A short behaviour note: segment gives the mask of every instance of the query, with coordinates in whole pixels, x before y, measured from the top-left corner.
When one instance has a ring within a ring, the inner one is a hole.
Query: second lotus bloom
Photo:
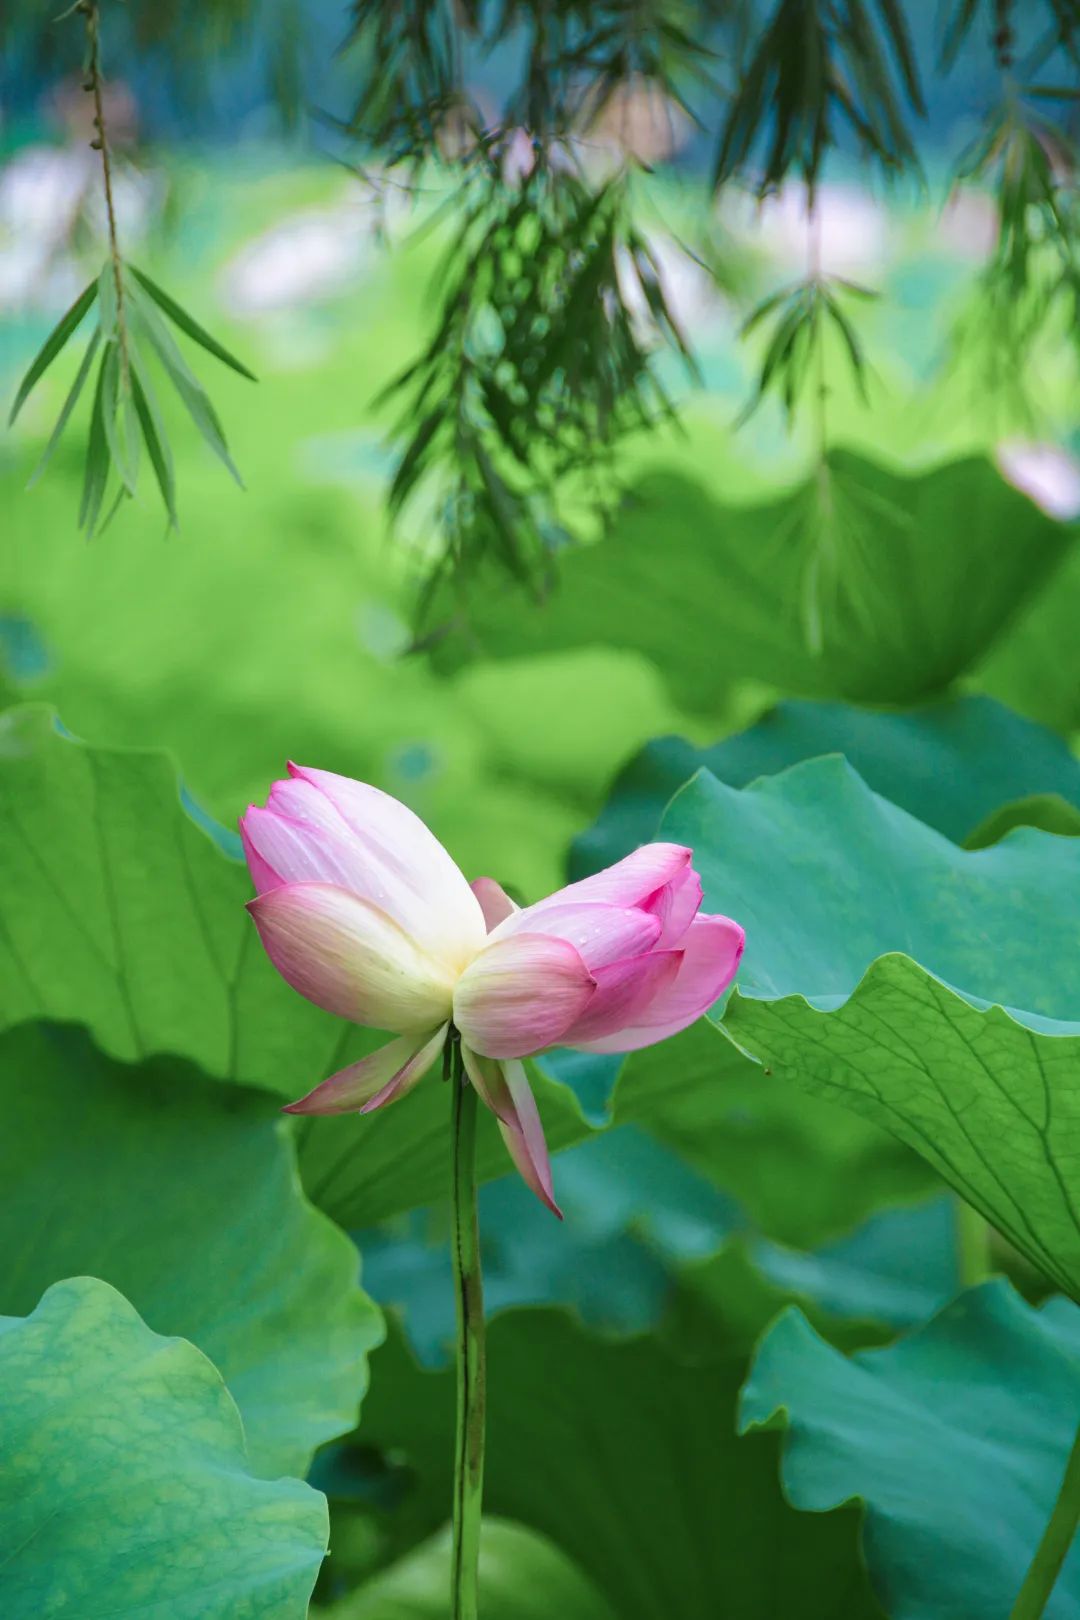
[[[379,790],[341,775],[289,764],[289,778],[273,784],[266,807],[250,806],[240,824],[244,848],[257,896],[249,906],[270,959],[293,988],[330,1012],[397,1036],[374,1053],[332,1076],[290,1108],[297,1113],[370,1112],[406,1094],[438,1060],[453,1024],[460,1034],[465,1071],[493,1114],[522,1177],[557,1214],[544,1135],[521,1059],[556,1045],[603,1053],[626,1052],[653,1044],[686,1027],[712,1005],[734,977],[743,948],[742,927],[724,916],[700,913],[702,891],[689,848],[663,843],[644,845],[619,863],[520,910],[491,878],[469,883],[442,845],[412,811]]]

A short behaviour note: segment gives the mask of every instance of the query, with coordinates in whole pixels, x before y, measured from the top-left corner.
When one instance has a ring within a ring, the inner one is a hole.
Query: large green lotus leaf
[[[268,964],[244,906],[252,891],[245,867],[226,857],[182,806],[168,757],[153,751],[89,747],[60,733],[47,709],[32,707],[9,711],[0,720],[0,1028],[37,1017],[84,1023],[107,1054],[129,1062],[164,1053],[187,1059],[212,1078],[259,1086],[293,1098],[382,1039],[320,1011],[293,992]],[[303,1175],[316,1200],[347,1224],[364,1225],[443,1196],[447,1186],[449,1102],[435,1076],[399,1105],[371,1116],[308,1121],[300,1134]],[[567,1087],[538,1075],[539,1102],[555,1148],[589,1134],[580,1108]],[[493,1124],[485,1119],[481,1135],[481,1173],[487,1177],[505,1172],[509,1162]]]
[[[662,814],[675,792],[702,766],[734,788],[819,755],[838,753],[845,756],[871,788],[956,842],[969,842],[978,828],[980,845],[990,843],[1014,825],[1028,824],[1074,832],[1080,824],[1080,763],[1056,734],[1024,719],[989,698],[968,695],[909,712],[875,712],[849,705],[789,701],[779,703],[749,730],[702,749],[674,736],[651,741],[622,771],[597,822],[572,846],[571,875],[576,878],[614,861],[654,836]],[[1058,817],[1071,811],[1075,822],[1059,826],[1047,819],[1058,805]],[[1057,796],[1046,803],[1022,804],[1034,795]],[[1011,814],[1003,818],[1000,808],[1010,803]]]
[[[890,1341],[898,1330],[921,1322],[953,1296],[959,1285],[955,1199],[947,1195],[915,1208],[885,1210],[843,1240],[809,1253],[754,1237],[732,1238],[715,1254],[678,1267],[676,1287],[663,1322],[663,1336],[684,1354],[698,1345],[704,1351],[718,1344],[750,1354],[763,1331],[787,1304],[797,1304],[825,1339],[846,1349]]]
[[[38,1016],[85,1023],[102,1049],[128,1062],[161,1052],[188,1058],[209,1074],[296,1094],[314,1073],[333,1064],[344,1026],[280,988],[243,909],[252,892],[244,867],[227,859],[181,805],[175,772],[165,754],[149,751],[89,747],[61,733],[47,709],[30,707],[8,711],[0,722],[0,1015],[4,1026]]]
[[[967,848],[974,849],[984,848],[1001,840],[1007,833],[1020,826],[1032,826],[1063,837],[1080,837],[1080,809],[1056,793],[1031,795],[1003,804],[974,829],[964,841]]]
[[[0,1312],[25,1315],[49,1285],[69,1275],[101,1276],[130,1299],[153,1330],[188,1337],[218,1365],[241,1409],[254,1467],[264,1475],[306,1474],[315,1447],[353,1427],[366,1380],[366,1354],[383,1336],[380,1313],[359,1289],[356,1249],[301,1191],[290,1135],[272,1096],[220,1087],[177,1059],[155,1058],[133,1067],[102,1056],[80,1029],[26,1024],[0,1035],[0,1101],[5,1125],[0,1141]]]
[[[902,474],[851,452],[831,452],[825,479],[816,474],[783,496],[755,505],[724,507],[702,485],[680,475],[656,473],[641,481],[609,537],[564,558],[558,594],[539,612],[517,611],[496,584],[470,602],[469,639],[442,642],[440,658],[448,664],[473,647],[495,658],[608,644],[643,653],[662,672],[678,702],[691,712],[716,712],[733,681],[755,679],[794,695],[887,703],[914,702],[942,691],[981,654],[1060,560],[1072,535],[1004,482],[988,461],[962,459],[923,473]]]
[[[1080,729],[1080,641],[1075,630],[1080,618],[1080,548],[1074,544],[1063,566],[1056,571],[1051,581],[1025,604],[1015,622],[992,648],[973,674],[979,687],[1035,720],[1066,734]]]
[[[479,1599],[485,1613],[500,1620],[617,1620],[614,1612],[596,1587],[549,1540],[518,1525],[496,1519],[484,1520],[479,1560]],[[446,1620],[450,1573],[450,1535],[444,1530],[339,1602],[312,1612],[323,1620]]]
[[[1070,1078],[1080,1054],[1080,1026],[1076,1022],[1077,925],[1074,898],[1080,873],[1080,844],[1023,828],[989,849],[965,852],[868,789],[844,761],[827,759],[806,763],[739,792],[702,773],[677,797],[664,823],[665,835],[695,845],[709,908],[730,911],[748,928],[747,956],[724,1020],[731,1037],[777,1074],[818,1095],[839,1099],[911,1144],[1051,1279],[1067,1290],[1080,1291],[1080,1226],[1073,1196],[1079,1102]]]
[[[779,1076],[763,1074],[761,1067],[723,1039],[707,1020],[703,1020],[661,1045],[630,1055],[615,1084],[612,1107],[616,1122],[640,1125],[668,1145],[701,1174],[733,1196],[758,1230],[778,1240],[809,1249],[853,1228],[879,1208],[926,1197],[939,1183],[916,1153],[867,1120],[791,1089]]]
[[[78,1278],[52,1286],[30,1317],[0,1318],[0,1536],[5,1551],[0,1576],[0,1606],[6,1620],[49,1620],[61,1616],[109,1616],[109,1620],[302,1620],[326,1546],[328,1529],[325,1499],[297,1479],[261,1480],[249,1470],[240,1415],[218,1372],[200,1351],[183,1339],[158,1337],[114,1288],[96,1278]]]
[[[995,1281],[962,1295],[928,1324],[892,1346],[845,1357],[820,1339],[797,1310],[781,1316],[762,1343],[741,1399],[741,1425],[786,1428],[783,1468],[784,1487],[796,1508],[819,1513],[859,1496],[866,1505],[865,1550],[876,1590],[892,1620],[1006,1620],[1053,1505],[1080,1414],[1080,1313],[1060,1297],[1038,1311],[1025,1304],[1005,1282]],[[1080,1615],[1080,1542],[1069,1556],[1045,1613],[1048,1620],[1077,1620]]]
[[[5,1025],[41,1016],[84,1023],[107,1054],[130,1062],[157,1053],[186,1058],[213,1079],[241,1081],[293,1097],[379,1040],[318,1010],[291,991],[268,964],[243,907],[252,890],[244,867],[227,858],[180,804],[173,769],[164,755],[140,750],[92,748],[61,734],[46,709],[30,708],[7,713],[0,737],[0,1012]],[[302,1176],[312,1198],[341,1224],[357,1228],[446,1196],[449,1104],[434,1076],[401,1103],[376,1115],[302,1121],[297,1131]],[[748,1130],[758,1141],[764,1132],[746,1124],[759,1105],[758,1071],[704,1024],[685,1042],[638,1055],[628,1062],[614,1116],[652,1126],[673,1145],[691,1145],[700,1168],[722,1184],[728,1172],[763,1200],[771,1197],[762,1178],[747,1176]],[[927,1182],[920,1169],[862,1122],[834,1122],[831,1111],[809,1104],[791,1110],[835,1136],[836,1152],[851,1170],[880,1162],[885,1180],[802,1177],[803,1194],[783,1194],[793,1215],[803,1196],[809,1242],[854,1224],[887,1197],[915,1195]],[[591,1134],[580,1104],[568,1087],[537,1072],[536,1091],[553,1150]],[[485,1114],[480,1127],[480,1165],[484,1178],[505,1174],[509,1163],[493,1123]],[[786,1164],[800,1163],[802,1125],[791,1131],[776,1114]],[[746,1082],[741,1095],[721,1084],[734,1067]],[[774,1236],[793,1236],[791,1222],[763,1220]]]
[[[752,1444],[735,1439],[735,1404],[742,1363],[687,1364],[649,1337],[616,1342],[588,1334],[565,1313],[549,1310],[514,1310],[492,1320],[489,1332],[488,1445],[484,1492],[488,1510],[544,1534],[602,1590],[620,1620],[714,1620],[718,1612],[742,1620],[798,1613],[802,1620],[855,1619],[876,1614],[856,1552],[857,1517],[847,1509],[815,1522],[787,1507],[777,1484],[777,1444],[766,1436]],[[454,1373],[421,1371],[394,1334],[373,1362],[373,1376],[359,1441],[403,1456],[417,1473],[415,1493],[402,1509],[413,1534],[427,1534],[444,1521],[451,1491]]]

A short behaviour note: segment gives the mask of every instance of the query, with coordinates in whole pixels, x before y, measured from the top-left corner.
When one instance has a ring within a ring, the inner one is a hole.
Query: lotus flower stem
[[[1010,1620],[1038,1620],[1044,1613],[1080,1522],[1080,1428],[1078,1428],[1057,1499],[1042,1537],[1010,1615]]]
[[[444,1073],[452,1087],[452,1253],[457,1319],[457,1405],[452,1526],[451,1620],[478,1620],[478,1568],[484,1461],[486,1385],[484,1310],[477,1210],[476,1153],[477,1092],[465,1076],[459,1037],[453,1030],[444,1050]]]

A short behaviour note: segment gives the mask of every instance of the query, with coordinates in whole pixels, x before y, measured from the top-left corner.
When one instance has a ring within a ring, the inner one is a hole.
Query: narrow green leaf
[[[44,471],[59,441],[83,389],[101,341],[101,332],[99,327],[94,330],[73,383],[42,455],[27,485],[28,490],[36,484]]]
[[[25,374],[17,392],[8,420],[9,427],[14,423],[26,399],[37,382],[77,328],[95,300],[98,293],[98,283],[96,279],[86,287],[49,335]]]
[[[104,359],[105,375],[103,401],[103,424],[109,454],[124,486],[132,497],[136,493],[137,462],[133,461],[122,420],[122,413],[127,391],[122,390],[122,368],[118,344],[109,342]]]
[[[913,45],[904,13],[897,0],[878,0],[878,5],[890,36],[909,98],[913,106],[920,115],[925,115],[925,107]]]
[[[257,381],[255,375],[219,343],[186,311],[147,275],[132,264],[128,264],[128,268],[145,291],[171,320],[194,341],[236,372],[252,381]]]
[[[132,308],[137,328],[143,333],[165,370],[176,391],[203,438],[213,452],[222,462],[242,489],[243,481],[230,455],[220,420],[207,394],[184,360],[168,329],[154,308],[141,298],[133,297]]]
[[[92,536],[105,492],[109,468],[109,451],[105,427],[105,406],[110,354],[115,358],[113,343],[107,340],[98,371],[85,464],[84,481],[78,520],[79,527],[85,529],[88,538]]]
[[[99,320],[104,335],[107,339],[117,333],[119,324],[118,305],[114,267],[110,259],[103,267],[98,280]]]
[[[168,514],[171,527],[178,527],[175,497],[175,478],[171,452],[151,385],[140,354],[133,348],[130,357],[133,402],[162,497]]]

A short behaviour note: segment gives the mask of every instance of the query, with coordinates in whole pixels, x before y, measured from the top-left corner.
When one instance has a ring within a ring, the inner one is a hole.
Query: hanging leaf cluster
[[[242,488],[242,480],[232,460],[219,417],[204,388],[186,362],[173,335],[174,327],[240,375],[253,379],[252,373],[142,270],[109,259],[97,278],[89,283],[49,335],[19,384],[8,422],[13,423],[36,385],[68,344],[93,309],[98,319],[43,453],[29,482],[32,487],[44,472],[83,393],[90,383],[91,408],[78,522],[89,538],[106,525],[123,500],[136,496],[144,451],[171,527],[177,524],[177,496],[173,457],[160,405],[153,361],[208,445]],[[104,504],[111,487],[111,505]]]

